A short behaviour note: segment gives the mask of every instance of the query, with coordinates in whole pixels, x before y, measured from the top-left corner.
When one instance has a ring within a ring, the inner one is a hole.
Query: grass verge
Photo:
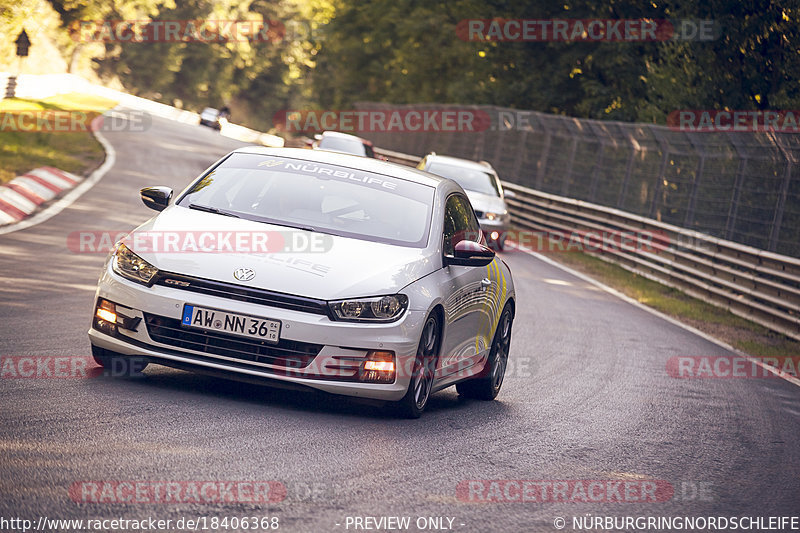
[[[7,182],[17,176],[40,166],[51,166],[80,175],[85,174],[103,162],[105,154],[100,144],[89,131],[66,132],[62,131],[9,131],[20,122],[14,120],[14,112],[50,110],[55,111],[78,111],[93,115],[100,114],[116,105],[116,101],[96,96],[71,93],[53,96],[42,100],[6,99],[0,100],[0,184]]]
[[[748,320],[737,316],[730,312],[689,296],[679,291],[630,272],[618,266],[581,252],[542,253],[552,259],[587,275],[617,290],[643,304],[653,308],[715,337],[751,355],[760,357],[789,356],[800,356],[800,343]]]

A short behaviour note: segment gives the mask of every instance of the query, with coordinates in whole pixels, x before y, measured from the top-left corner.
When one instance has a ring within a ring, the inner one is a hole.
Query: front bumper
[[[401,399],[407,391],[422,327],[426,317],[424,311],[408,309],[399,321],[387,324],[362,324],[333,321],[325,315],[274,307],[158,285],[148,287],[125,280],[113,273],[108,263],[98,285],[95,302],[100,298],[116,303],[118,313],[132,329],[119,327],[114,335],[92,326],[88,334],[92,345],[124,355],[143,356],[175,366],[230,372],[249,378],[264,378],[266,383],[278,381],[288,385],[305,386],[331,393],[374,399],[394,401]],[[270,356],[242,355],[247,348],[241,338],[228,336],[230,347],[223,342],[225,335],[208,336],[201,346],[196,329],[178,329],[185,303],[281,321],[281,350],[290,348],[305,353],[303,360],[286,361]],[[394,351],[396,372],[393,384],[361,382],[354,371],[366,358],[369,350]],[[313,347],[315,354],[308,363],[309,347]],[[174,338],[164,335],[164,331],[173,331]],[[230,346],[244,347],[238,352]]]

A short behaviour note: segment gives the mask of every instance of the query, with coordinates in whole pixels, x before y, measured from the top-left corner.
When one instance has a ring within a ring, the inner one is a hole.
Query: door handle
[[[491,285],[491,281],[487,278],[485,278],[481,280],[481,289],[483,290],[485,290]]]

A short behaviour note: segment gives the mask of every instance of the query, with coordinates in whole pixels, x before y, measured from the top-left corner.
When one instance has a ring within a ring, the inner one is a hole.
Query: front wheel
[[[420,340],[408,390],[403,399],[398,402],[400,413],[407,418],[419,418],[426,406],[431,393],[434,378],[437,354],[439,345],[441,328],[436,316],[428,316]]]
[[[503,382],[508,360],[508,356],[510,348],[513,316],[510,306],[506,305],[503,310],[493,340],[485,370],[479,377],[464,381],[456,385],[457,392],[464,397],[486,400],[493,400],[499,392]]]

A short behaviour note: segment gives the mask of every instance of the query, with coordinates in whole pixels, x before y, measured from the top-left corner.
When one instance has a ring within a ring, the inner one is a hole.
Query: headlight
[[[112,267],[113,271],[121,276],[133,281],[149,285],[151,281],[158,272],[158,269],[134,253],[125,244],[119,244],[114,254],[112,261]]]
[[[406,295],[399,294],[379,297],[345,300],[329,302],[329,306],[336,320],[362,322],[391,322],[400,318],[408,306],[408,299]]]
[[[484,216],[488,220],[499,220],[505,217],[508,213],[508,211],[505,211],[501,213],[490,212],[486,212]]]

